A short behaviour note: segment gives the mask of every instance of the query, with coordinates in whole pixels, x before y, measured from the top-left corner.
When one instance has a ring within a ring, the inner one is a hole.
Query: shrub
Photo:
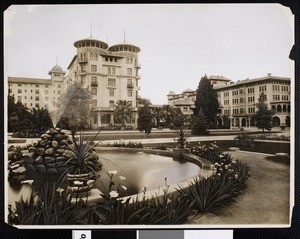
[[[202,178],[198,177],[191,183],[189,188],[185,190],[181,189],[181,193],[188,195],[194,203],[196,210],[201,213],[208,211],[215,212],[220,209],[231,203],[235,202],[236,197],[241,194],[246,182],[249,177],[249,168],[247,165],[240,162],[231,163],[231,168],[225,169],[224,173],[219,173],[220,168],[217,167],[213,176],[206,178]]]
[[[151,149],[165,150],[167,150],[167,147],[164,145],[155,145],[157,146],[152,146]]]
[[[112,144],[109,143],[103,146],[108,147],[116,147],[131,148],[143,148],[143,147],[142,143],[138,143],[130,141],[127,143],[120,140],[119,142],[115,142]]]
[[[236,146],[239,146],[243,148],[252,147],[256,146],[255,145],[254,142],[254,137],[249,135],[250,134],[239,134],[239,135],[235,137],[234,141]]]
[[[220,156],[222,152],[219,148],[216,143],[212,143],[208,146],[204,144],[202,145],[199,141],[198,145],[195,146],[191,148],[192,155],[193,154],[194,154],[206,159],[212,162],[212,163],[219,162],[220,158]]]

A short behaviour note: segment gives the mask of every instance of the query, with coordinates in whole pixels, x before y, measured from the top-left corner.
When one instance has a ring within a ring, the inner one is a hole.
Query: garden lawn
[[[290,182],[290,167],[286,165],[267,160],[266,155],[260,154],[256,154],[245,152],[235,151],[237,152],[230,152],[234,159],[239,159],[250,167],[250,177],[247,182],[247,188],[241,196],[237,198],[237,202],[223,209],[218,215],[211,213],[200,214],[194,218],[190,220],[190,224],[223,224],[227,225],[238,224],[289,224]]]

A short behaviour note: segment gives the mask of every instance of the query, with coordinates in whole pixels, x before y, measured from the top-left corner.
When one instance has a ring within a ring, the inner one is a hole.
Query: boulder
[[[58,172],[59,171],[55,168],[48,168],[47,171],[47,173],[52,174],[57,174]]]
[[[44,159],[45,163],[48,163],[51,162],[49,163],[54,162],[55,158],[53,157],[45,157]]]
[[[59,135],[58,133],[55,137],[58,139],[62,139],[63,137],[63,135],[59,133]]]
[[[51,168],[56,168],[56,165],[53,163],[47,163],[47,167],[48,169]]]
[[[36,149],[35,147],[31,147],[27,150],[30,152],[34,152],[33,153],[37,150]]]
[[[51,147],[57,148],[59,145],[57,141],[53,140],[51,144],[53,146]]]
[[[74,157],[73,156],[73,155],[72,151],[68,150],[65,150],[64,154],[63,152],[63,156],[67,157],[68,158]]]
[[[60,156],[56,157],[56,159],[58,162],[61,161],[65,161],[67,159],[63,156]]]
[[[46,133],[46,134],[41,135],[42,140],[43,139],[47,139],[51,138],[51,135],[50,135]]]
[[[22,157],[23,158],[25,163],[27,164],[31,164],[34,163],[35,158],[34,157],[34,153],[29,153],[28,151],[27,155],[25,152]]]
[[[34,166],[31,164],[26,164],[26,172],[29,173],[34,173],[36,171]]]
[[[35,160],[35,163],[38,164],[42,164],[43,162],[44,161],[42,156],[38,156]]]
[[[36,149],[36,153],[39,155],[43,155],[45,151],[45,149],[40,147]]]
[[[62,155],[63,154],[65,150],[63,149],[57,149],[56,152]]]
[[[45,147],[46,145],[46,141],[42,140],[37,144],[40,146]]]
[[[12,173],[17,175],[22,174],[24,174],[26,172],[26,168],[24,167],[19,167],[19,168],[12,170]]]
[[[45,165],[41,164],[36,166],[36,170],[41,173],[46,173],[46,169]]]
[[[45,150],[45,154],[48,155],[53,155],[54,153],[54,148],[49,148]]]

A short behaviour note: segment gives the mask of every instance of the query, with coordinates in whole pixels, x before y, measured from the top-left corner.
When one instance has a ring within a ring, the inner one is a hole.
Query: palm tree
[[[160,120],[164,118],[164,112],[163,108],[159,107],[154,107],[156,108],[153,108],[152,114],[154,119],[156,120],[156,127],[159,128],[160,124]]]
[[[163,116],[166,126],[166,127],[170,127],[172,119],[176,113],[176,111],[174,107],[170,105],[163,105],[163,109],[162,107],[164,114],[163,112]]]
[[[116,103],[114,113],[115,119],[116,119],[121,122],[122,126],[122,129],[124,129],[126,121],[130,121],[133,116],[133,112],[132,114],[133,109],[130,101],[124,100],[118,100]]]
[[[33,129],[36,133],[39,133],[48,128],[52,128],[52,124],[50,116],[48,110],[43,108],[39,109],[33,108],[31,111],[30,117],[30,121]]]

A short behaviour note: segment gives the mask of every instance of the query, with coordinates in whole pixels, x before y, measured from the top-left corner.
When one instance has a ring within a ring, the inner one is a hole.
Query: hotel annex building
[[[220,125],[225,124],[225,120],[229,120],[232,126],[240,126],[242,127],[255,126],[254,119],[250,116],[253,116],[257,110],[255,106],[258,102],[259,95],[264,92],[268,106],[271,109],[275,112],[273,119],[273,125],[276,126],[285,125],[290,126],[291,98],[291,85],[290,78],[269,75],[259,78],[242,80],[234,83],[222,76],[212,76],[208,77],[216,90],[218,95],[219,107],[218,124]],[[182,112],[187,115],[193,114],[194,102],[196,99],[196,91],[195,91],[189,89],[179,94],[171,92],[167,95],[168,99],[168,104],[177,107],[181,108]]]
[[[115,45],[109,47],[107,43],[91,37],[74,42],[74,46],[77,48],[77,52],[70,63],[66,72],[57,64],[49,71],[50,79],[23,78],[21,77],[8,77],[9,94],[14,95],[16,100],[21,102],[29,108],[46,108],[51,112],[53,108],[53,104],[63,92],[67,90],[69,86],[75,82],[80,82],[84,88],[88,88],[91,92],[93,96],[94,116],[89,123],[92,128],[116,123],[114,119],[114,105],[119,100],[125,100],[130,101],[133,109],[133,117],[132,122],[127,122],[136,127],[137,121],[137,109],[138,105],[137,101],[139,86],[138,82],[140,79],[138,72],[141,67],[138,61],[138,54],[141,48],[125,42]]]

